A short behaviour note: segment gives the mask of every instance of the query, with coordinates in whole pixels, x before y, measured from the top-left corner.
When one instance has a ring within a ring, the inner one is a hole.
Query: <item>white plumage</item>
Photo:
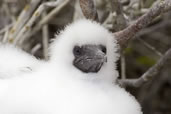
[[[0,44],[0,54],[1,52],[0,61],[0,78],[9,78],[24,75],[22,74],[28,73],[33,71],[43,63],[42,61],[38,60],[33,56],[14,46],[10,44]]]
[[[94,22],[87,20],[80,20],[70,25],[61,33],[51,46],[51,57],[49,62],[43,64],[43,66],[35,71],[24,75],[22,77],[18,77],[2,80],[0,80],[0,114],[142,114],[140,107],[135,98],[128,93],[123,89],[113,83],[116,79],[118,77],[118,73],[116,69],[116,63],[118,56],[116,53],[118,47],[116,42],[111,33],[110,33],[104,28],[98,24]],[[74,55],[72,54],[74,45],[85,45],[90,44],[96,45],[101,44],[106,46],[107,50],[107,63],[103,64],[99,72],[95,73],[84,73],[76,68],[73,64]]]

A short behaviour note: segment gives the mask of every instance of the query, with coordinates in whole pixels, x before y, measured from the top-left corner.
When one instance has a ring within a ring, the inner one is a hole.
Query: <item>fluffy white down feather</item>
[[[25,73],[27,73],[31,72],[41,65],[42,61],[38,60],[33,56],[14,46],[10,44],[0,44],[0,54],[1,52],[0,61],[0,78],[9,78],[17,76],[21,76]]]
[[[117,49],[117,45],[115,40],[113,38],[112,34],[98,24],[94,22],[87,20],[80,20],[68,26],[58,37],[54,42],[51,47],[51,56],[50,61],[46,63],[39,69],[34,72],[32,72],[21,77],[17,77],[3,80],[0,80],[0,114],[142,114],[140,107],[136,99],[123,89],[116,85],[112,84],[112,83],[118,76],[115,63],[118,57],[116,53]],[[74,67],[72,63],[74,57],[72,53],[72,49],[75,44],[79,45],[86,44],[102,44],[107,46],[107,54],[108,60],[106,64],[105,63],[98,73],[84,73]]]

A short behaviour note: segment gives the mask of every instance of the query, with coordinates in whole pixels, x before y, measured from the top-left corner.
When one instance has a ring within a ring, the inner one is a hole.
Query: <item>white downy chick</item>
[[[18,77],[6,80],[0,80],[0,113],[3,114],[59,114],[142,114],[141,109],[136,99],[123,89],[112,83],[117,79],[118,75],[116,68],[116,62],[118,58],[118,54],[116,52],[118,47],[116,41],[113,37],[113,35],[100,25],[98,23],[87,20],[80,20],[68,26],[58,37],[51,46],[51,56],[50,61],[44,64],[40,69],[35,72],[29,73],[22,77]]]
[[[27,53],[13,45],[9,44],[0,44],[0,54],[1,52],[0,61],[0,80],[2,77],[2,79],[14,77],[23,75],[23,74],[31,72],[37,68],[35,67],[39,67],[41,63],[41,61],[36,59],[35,57]]]

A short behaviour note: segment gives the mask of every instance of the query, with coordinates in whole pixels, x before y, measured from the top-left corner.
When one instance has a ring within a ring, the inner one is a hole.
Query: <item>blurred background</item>
[[[3,43],[11,43],[21,48],[27,52],[32,54],[38,58],[48,60],[48,48],[49,44],[58,33],[68,24],[74,21],[86,17],[84,17],[80,8],[79,0],[58,0],[57,2],[53,0],[0,0],[0,41]],[[121,58],[119,62],[118,68],[120,72],[120,78],[137,78],[139,77],[159,60],[159,59],[171,46],[171,12],[167,12],[155,18],[152,23],[136,35],[136,37],[132,40],[130,42],[128,46],[121,55]],[[97,10],[99,18],[100,23],[105,27],[111,31],[114,32],[124,29],[125,27],[134,22],[137,18],[146,13],[149,9],[157,0],[120,0],[117,2],[115,2],[119,0],[94,0]],[[141,87],[137,88],[130,87],[126,89],[132,93],[138,100],[141,104],[144,114],[171,114],[171,61],[168,61],[161,72],[153,79]]]

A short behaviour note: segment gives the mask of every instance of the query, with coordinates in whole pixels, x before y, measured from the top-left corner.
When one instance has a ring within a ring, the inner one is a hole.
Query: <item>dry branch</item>
[[[120,44],[121,48],[125,48],[127,45],[130,39],[132,39],[137,33],[138,32],[148,25],[148,24],[152,22],[154,18],[165,12],[166,12],[171,9],[171,0],[164,0],[166,1],[161,0],[161,1],[156,2],[152,8],[145,14],[135,21],[134,23],[123,30],[118,32],[114,33],[114,35],[117,39],[119,44]]]
[[[40,2],[42,0],[33,0],[29,3],[31,4],[26,5],[25,7],[19,16],[17,20],[14,25],[10,31],[9,36],[9,40],[12,41],[13,41],[24,25],[29,19],[33,12]]]
[[[51,7],[55,7],[58,3],[58,0],[57,2],[46,2],[40,5],[38,9],[37,9],[29,20],[24,26],[21,30],[16,37],[14,41],[14,45],[15,43],[16,45],[23,36],[26,32],[30,30],[32,26],[39,17],[40,17],[41,13],[43,13],[47,8]]]
[[[69,0],[64,0],[66,1],[62,1],[62,4],[60,1],[60,5],[56,6],[56,8],[54,8],[51,12],[46,15],[46,17],[41,20],[31,31],[24,35],[20,41],[18,42],[20,46],[23,42],[23,41],[29,38],[39,31],[43,26],[44,25],[48,23],[53,17],[61,11],[61,9],[62,9],[71,1]]]

